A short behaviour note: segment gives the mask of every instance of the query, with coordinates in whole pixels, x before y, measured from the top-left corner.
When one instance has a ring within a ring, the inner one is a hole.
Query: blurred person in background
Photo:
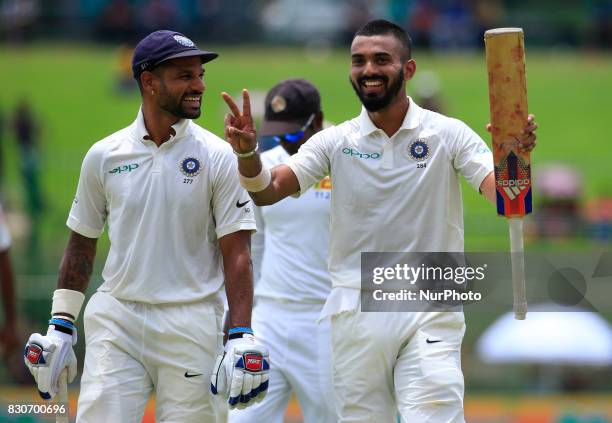
[[[271,370],[269,392],[263,401],[245,410],[234,410],[229,413],[229,423],[248,423],[258,421],[269,423],[282,423],[291,394],[295,393],[306,423],[333,423],[337,421],[334,408],[331,375],[331,341],[328,321],[316,322],[331,289],[331,282],[327,266],[329,234],[329,216],[331,193],[331,180],[326,176],[310,190],[299,197],[272,206],[255,209],[258,231],[252,238],[252,253],[254,272],[256,303],[253,312],[253,327],[259,339],[269,350],[274,366]],[[316,87],[304,79],[288,79],[280,82],[269,91],[265,100],[265,111],[258,142],[268,139],[277,146],[261,154],[262,161],[270,168],[283,163],[291,156],[313,135],[321,130],[323,125],[320,96]]]
[[[143,7],[140,14],[142,18],[141,23],[145,30],[151,30],[149,29],[172,27],[176,26],[179,15],[178,5],[176,1],[164,0],[148,0]]]
[[[444,113],[445,110],[443,98],[440,86],[440,78],[434,71],[428,70],[422,70],[414,77],[414,92],[419,105],[423,108],[438,113]]]
[[[136,10],[128,0],[110,0],[96,16],[96,33],[100,40],[108,42],[124,42],[133,38],[138,29],[136,19]]]
[[[582,196],[584,188],[583,180],[577,169],[571,165],[561,164],[546,164],[538,167],[534,173],[534,191],[538,192],[538,206],[532,216],[526,223],[524,231],[532,236],[547,239],[561,239],[581,235],[584,227],[581,214],[582,208]]]
[[[126,45],[120,45],[117,50],[116,56],[115,79],[115,91],[121,94],[132,94],[137,89],[137,85],[134,82],[131,66],[131,61],[134,51],[133,47]]]
[[[609,246],[609,244],[612,240],[612,196],[606,197],[597,197],[592,199],[587,202],[584,208],[584,219],[586,226],[587,234],[591,240],[600,243],[605,246]]]
[[[23,97],[18,103],[13,113],[12,120],[12,126],[20,155],[19,160],[25,187],[28,214],[30,219],[29,251],[34,257],[38,257],[39,245],[40,220],[44,207],[44,202],[40,182],[40,155],[38,146],[40,134],[40,124],[34,113],[28,99]]]
[[[612,49],[612,0],[587,0],[586,3],[589,13],[589,23],[588,28],[589,42],[593,47],[606,49],[608,50]]]
[[[239,179],[257,205],[272,205],[290,195],[302,194],[328,174],[333,178],[330,226],[329,267],[333,288],[320,316],[331,320],[334,399],[339,422],[395,422],[398,410],[403,423],[464,422],[463,403],[464,387],[460,351],[465,329],[464,314],[459,312],[433,312],[413,313],[391,312],[371,313],[361,312],[361,252],[463,252],[463,209],[460,184],[461,175],[493,205],[496,193],[492,154],[484,141],[463,122],[420,108],[406,93],[406,86],[416,72],[416,62],[412,59],[410,38],[402,28],[388,21],[376,20],[368,23],[356,33],[351,46],[350,82],[363,107],[358,117],[317,133],[283,164],[270,169],[263,164],[258,153],[247,91],[242,92],[244,105],[242,112],[226,92],[223,96],[232,113],[226,120],[225,135],[238,157]],[[519,146],[530,152],[535,144],[533,116],[529,116]]]
[[[0,34],[4,33],[8,40],[19,43],[30,41],[39,21],[41,9],[40,0],[6,0],[0,3]]]
[[[192,121],[200,116],[205,85],[203,64],[215,59],[218,54],[201,50],[188,38],[175,31],[162,30],[151,33],[136,45],[131,67],[143,101],[134,123],[92,145],[83,161],[77,191],[66,224],[71,230],[53,297],[47,334],[31,334],[23,358],[35,379],[41,396],[47,400],[57,395],[60,373],[67,368],[69,381],[76,377],[77,367],[73,346],[76,342],[75,323],[84,302],[96,252],[97,241],[108,224],[110,248],[102,276],[104,281],[88,302],[84,315],[86,350],[78,404],[77,421],[95,423],[109,420],[124,423],[140,423],[150,394],[156,393],[156,421],[189,423],[215,422],[217,409],[209,390],[219,394],[233,406],[245,407],[261,399],[266,394],[268,365],[266,349],[256,342],[251,328],[252,276],[249,245],[256,221],[246,193],[238,184],[235,160],[229,145]],[[221,316],[224,308],[218,295],[225,284],[229,307],[229,338],[223,350]]]
[[[413,45],[418,48],[429,49],[432,47],[432,35],[433,27],[437,19],[438,19],[439,11],[431,0],[416,0],[409,9],[408,20],[407,25],[411,30],[413,42]],[[406,7],[405,3],[401,3]]]
[[[17,330],[17,315],[16,306],[14,274],[10,258],[11,236],[1,204],[0,207],[0,284],[2,300],[2,305],[4,313],[4,320],[0,332],[0,343],[2,355],[4,361],[7,369],[16,380],[21,380],[19,369],[24,367],[17,365],[16,359],[21,357],[21,342]]]
[[[0,107],[0,200],[2,200],[2,193],[4,192],[3,187],[5,171],[4,153],[5,145],[5,118],[2,110]]]

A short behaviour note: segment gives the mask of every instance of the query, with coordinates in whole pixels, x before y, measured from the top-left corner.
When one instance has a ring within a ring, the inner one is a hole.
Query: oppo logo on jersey
[[[343,153],[352,157],[357,157],[361,159],[379,159],[381,154],[377,153],[366,153],[360,152],[357,150],[353,150],[352,148],[346,147],[342,150]]]
[[[526,186],[530,184],[530,180],[528,178],[524,179],[504,180],[499,180],[497,181],[497,185],[503,187],[515,187]]]
[[[138,164],[134,163],[135,164],[124,165],[116,167],[113,169],[108,172],[112,174],[116,173],[129,172],[136,169],[140,166]]]

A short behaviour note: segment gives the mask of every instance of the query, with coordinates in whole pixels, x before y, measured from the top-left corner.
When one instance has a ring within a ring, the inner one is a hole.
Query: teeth
[[[382,84],[382,82],[380,81],[365,81],[364,84],[367,87],[372,87],[381,86]]]
[[[199,101],[199,97],[185,97],[185,101]]]

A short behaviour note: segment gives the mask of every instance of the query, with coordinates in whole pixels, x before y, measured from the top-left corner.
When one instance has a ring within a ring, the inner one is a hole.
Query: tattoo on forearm
[[[72,233],[63,257],[59,273],[58,284],[58,288],[63,289],[70,289],[84,292],[87,287],[93,268],[93,264],[96,251],[96,244],[97,240],[85,237],[75,233]]]

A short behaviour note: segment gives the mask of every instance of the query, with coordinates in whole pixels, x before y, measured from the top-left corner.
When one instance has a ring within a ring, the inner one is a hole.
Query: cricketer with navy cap
[[[132,68],[142,96],[142,104],[134,123],[94,144],[84,158],[76,194],[67,222],[71,231],[60,269],[57,288],[53,296],[50,324],[46,335],[33,334],[26,345],[25,362],[35,378],[42,396],[48,398],[57,395],[59,374],[67,367],[70,380],[76,376],[76,359],[72,348],[77,339],[75,328],[93,266],[97,239],[107,224],[110,248],[102,276],[104,281],[85,307],[84,318],[86,353],[77,413],[77,422],[115,421],[125,423],[140,422],[150,393],[156,395],[156,422],[214,422],[218,418],[211,392],[227,397],[230,407],[244,407],[262,399],[266,392],[269,365],[267,349],[256,343],[251,327],[252,279],[249,245],[255,221],[247,192],[239,186],[235,158],[229,145],[190,120],[199,117],[205,88],[203,65],[218,55],[201,49],[181,33],[163,30],[148,35],[135,48]],[[224,284],[229,304],[229,338],[223,350],[221,318],[224,304],[218,297]]]

